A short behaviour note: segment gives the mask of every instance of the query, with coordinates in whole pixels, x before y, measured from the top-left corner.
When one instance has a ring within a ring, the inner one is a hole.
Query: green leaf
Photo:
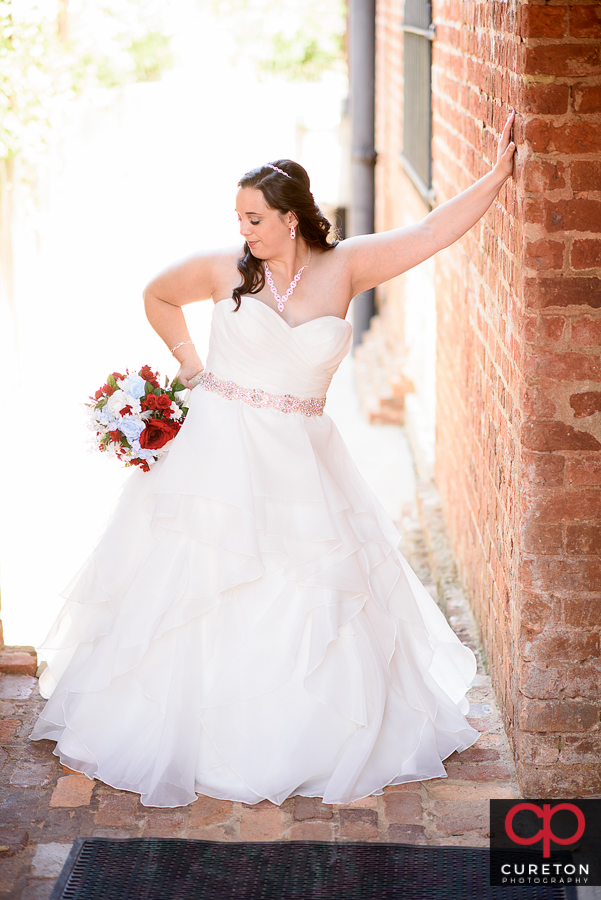
[[[95,404],[95,409],[102,409],[107,403],[109,398],[103,397]]]
[[[151,383],[147,381],[145,383],[145,394],[147,395],[151,393],[153,393],[153,387]]]
[[[178,392],[186,389],[184,385],[178,380],[176,379],[172,385],[170,389],[174,392]]]
[[[128,449],[131,449],[131,446],[126,437],[124,434],[121,434],[121,438],[120,439],[121,445]]]
[[[112,374],[108,375],[106,383],[110,385],[111,387],[116,388],[117,386],[116,380]]]

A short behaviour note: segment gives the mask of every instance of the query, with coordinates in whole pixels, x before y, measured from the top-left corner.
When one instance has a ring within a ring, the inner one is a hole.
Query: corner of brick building
[[[490,670],[515,755],[522,793],[531,797],[589,796],[601,794],[600,666],[601,585],[601,171],[601,8],[596,3],[435,1],[432,7],[437,36],[433,46],[433,173],[438,205],[488,171],[494,160],[498,135],[509,109],[517,110],[515,131],[518,153],[514,177],[504,186],[485,217],[463,239],[437,256],[434,269],[436,304],[436,480],[460,574],[478,620]],[[378,3],[378,150],[382,161],[378,175],[379,229],[401,225],[417,196],[395,160],[394,148],[401,146],[397,127],[388,124],[396,94],[402,99],[402,45],[389,0]],[[409,285],[402,278],[382,295],[381,305],[402,304]]]
[[[519,777],[531,796],[584,796],[601,793],[601,682],[599,647],[601,612],[601,298],[601,9],[598,4],[578,3],[548,5],[533,3],[521,7],[522,61],[523,72],[519,98],[523,111],[522,137],[526,152],[516,180],[523,226],[519,340],[522,363],[520,458],[520,606],[518,714],[515,726]]]

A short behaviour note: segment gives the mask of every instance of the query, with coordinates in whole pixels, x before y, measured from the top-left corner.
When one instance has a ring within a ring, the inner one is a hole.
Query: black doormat
[[[82,838],[76,840],[49,900],[443,900],[574,900],[576,893],[556,886],[489,887],[489,850],[480,848],[421,846],[395,844],[306,842],[232,843],[156,838],[125,840]]]

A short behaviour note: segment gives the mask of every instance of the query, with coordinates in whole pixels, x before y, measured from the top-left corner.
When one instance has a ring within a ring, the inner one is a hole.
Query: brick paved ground
[[[0,804],[0,899],[7,900],[47,900],[74,838],[81,836],[124,838],[142,836],[179,837],[225,841],[318,840],[333,841],[387,841],[419,844],[488,846],[488,798],[520,796],[509,751],[490,689],[490,680],[480,666],[476,682],[470,692],[470,722],[483,733],[476,745],[460,755],[454,754],[446,762],[448,778],[387,788],[381,796],[367,798],[347,806],[324,805],[319,799],[294,798],[277,807],[267,801],[252,806],[202,797],[190,807],[168,811],[141,807],[137,795],[116,790],[64,769],[52,754],[53,742],[29,742],[28,738],[34,720],[43,703],[38,694],[36,679],[28,675],[10,674],[0,676],[0,778],[3,786]],[[410,515],[404,521],[405,551],[423,582],[434,592],[421,533]],[[462,639],[475,648],[473,624],[459,597],[446,609]]]

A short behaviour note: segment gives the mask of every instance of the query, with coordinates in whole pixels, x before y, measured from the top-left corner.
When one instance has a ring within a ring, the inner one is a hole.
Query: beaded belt
[[[301,413],[307,416],[322,416],[326,398],[300,398],[293,395],[272,394],[260,389],[244,388],[233,382],[219,379],[211,373],[204,370],[190,380],[191,386],[201,385],[206,390],[212,391],[229,400],[240,400],[256,408],[274,408],[284,413]]]

